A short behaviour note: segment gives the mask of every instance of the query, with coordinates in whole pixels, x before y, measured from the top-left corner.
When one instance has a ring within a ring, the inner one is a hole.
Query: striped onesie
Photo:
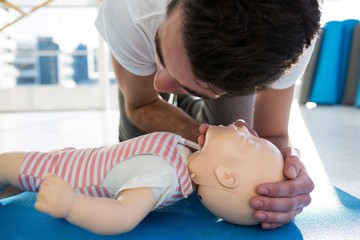
[[[48,173],[52,173],[58,175],[66,181],[79,193],[96,197],[105,197],[112,198],[117,197],[116,194],[103,184],[111,174],[112,170],[119,168],[125,175],[130,172],[130,179],[125,179],[125,182],[133,182],[142,177],[132,174],[132,170],[126,169],[125,172],[122,168],[132,161],[125,161],[133,159],[139,156],[143,157],[141,162],[147,166],[133,165],[137,168],[151,169],[152,162],[151,157],[147,158],[142,156],[150,156],[162,159],[161,164],[164,164],[174,172],[176,176],[169,187],[167,187],[166,196],[161,196],[161,201],[157,205],[159,208],[167,206],[187,196],[193,192],[192,183],[187,169],[186,158],[182,153],[178,145],[182,146],[183,138],[176,134],[165,132],[157,132],[138,137],[109,147],[81,149],[65,149],[55,153],[30,152],[25,156],[19,172],[19,183],[22,190],[37,192],[44,176]],[[184,147],[187,151],[187,155],[189,152],[188,148]],[[162,179],[158,183],[162,184]],[[149,175],[153,174],[149,171]],[[145,187],[147,187],[145,180]]]

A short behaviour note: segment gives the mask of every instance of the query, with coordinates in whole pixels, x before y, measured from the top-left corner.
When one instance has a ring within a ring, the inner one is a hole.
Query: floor
[[[301,149],[302,159],[315,182],[319,179],[327,179],[335,186],[359,198],[360,196],[360,109],[355,107],[337,106],[320,106],[313,108],[307,108],[294,102],[291,117],[290,131],[294,145]],[[45,112],[0,113],[0,152],[18,150],[52,150],[71,146],[79,148],[109,145],[117,142],[117,123],[119,116],[118,111],[114,110],[106,111],[81,111]]]
[[[302,105],[300,106],[296,105],[293,109],[290,130],[294,144],[302,149],[306,158],[302,158],[310,172],[311,176],[316,180],[317,174],[323,171],[331,184],[359,198],[360,198],[360,108],[356,108],[351,106],[318,106],[315,108],[308,108]],[[316,165],[316,161],[321,164],[318,168],[312,166],[312,164]]]

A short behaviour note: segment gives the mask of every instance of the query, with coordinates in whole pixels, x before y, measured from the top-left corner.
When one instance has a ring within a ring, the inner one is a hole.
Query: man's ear
[[[227,188],[234,188],[238,186],[238,180],[234,172],[227,168],[223,166],[218,166],[214,168],[214,172],[217,179],[219,183],[223,186]]]

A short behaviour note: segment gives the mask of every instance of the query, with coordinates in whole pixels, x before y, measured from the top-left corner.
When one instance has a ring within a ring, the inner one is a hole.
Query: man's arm
[[[311,201],[310,194],[314,187],[313,183],[300,159],[298,152],[291,147],[291,142],[289,138],[288,129],[290,111],[293,97],[294,86],[287,89],[281,90],[267,90],[257,94],[255,103],[254,120],[254,128],[261,137],[266,138],[275,144],[282,152],[285,160],[284,173],[288,180],[278,183],[263,184],[257,187],[257,192],[260,196],[256,197],[251,200],[251,206],[256,209],[255,218],[261,222],[263,228],[275,228],[280,226],[293,220],[296,215],[300,213],[305,206],[309,205]]]
[[[289,139],[288,130],[290,112],[293,96],[294,86],[287,89],[281,90],[275,90],[271,89],[265,90],[256,94],[254,113],[253,127],[260,137],[268,139],[272,142],[280,149],[284,148],[291,145],[291,143]]]
[[[154,74],[147,76],[137,76],[128,71],[118,63],[113,56],[112,60],[116,78],[119,84],[120,89],[124,95],[126,111],[128,117],[134,125],[145,132],[164,131],[169,131],[180,135],[195,142],[199,134],[198,129],[199,124],[194,121],[190,116],[180,109],[167,103],[159,97],[153,86]]]

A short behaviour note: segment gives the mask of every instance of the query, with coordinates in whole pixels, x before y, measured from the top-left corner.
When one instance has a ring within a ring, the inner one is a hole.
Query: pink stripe
[[[51,162],[49,169],[49,172],[52,173],[56,173],[56,167],[59,156],[59,154],[56,154],[54,157],[54,158]]]
[[[129,142],[128,141],[126,148],[124,152],[124,156],[123,159],[127,159],[130,153],[130,150],[133,144],[134,144],[134,140],[133,140]]]
[[[139,143],[141,139],[142,138],[137,138],[135,142],[134,141],[134,146],[132,152],[131,151],[131,156],[133,156],[136,152],[139,147]]]
[[[64,156],[68,155],[66,156],[68,157],[60,161],[62,161],[63,162],[62,167],[63,168],[58,170],[62,172],[60,172],[58,174],[60,177],[66,181],[68,181],[68,179],[65,179],[65,176],[67,172],[68,165],[70,160],[74,155],[74,153],[76,157],[76,152],[72,151],[67,151],[69,152],[62,152],[61,154]],[[66,154],[67,153],[69,154]]]
[[[110,148],[109,150],[108,148],[105,155],[105,157],[102,162],[102,166],[103,172],[101,174],[101,178],[100,183],[101,183],[103,179],[106,175],[108,171],[107,172],[107,167],[106,167],[111,160],[110,158],[111,152]]]
[[[163,144],[168,136],[168,134],[164,134],[161,138],[159,143],[157,143],[156,150],[154,152],[155,154],[159,154],[161,149],[163,145]]]
[[[178,194],[174,194],[170,197],[173,198],[182,198],[182,194],[176,193]]]
[[[82,149],[84,150],[76,150],[76,152],[72,159],[67,167],[67,180],[72,186],[73,184],[73,173],[74,171],[77,172],[81,166],[81,164],[79,168],[79,164],[77,165],[76,165],[79,161],[79,159],[84,158],[84,155],[86,151],[86,149]],[[78,179],[78,177],[75,178]]]
[[[95,165],[95,161],[98,155],[98,152],[94,152],[94,153],[91,158],[90,161],[88,170],[87,175],[90,175],[88,176],[89,182],[87,183],[84,184],[86,185],[92,185],[94,183]]]
[[[97,196],[100,197],[102,196],[101,192],[98,186],[94,186]]]
[[[185,185],[181,188],[183,188],[182,191],[185,195],[189,195],[192,191],[191,190],[192,186],[191,183],[186,185],[184,184]]]
[[[30,186],[29,179],[30,177],[26,175],[24,177],[24,189],[26,190],[30,190],[31,188],[31,184]]]
[[[154,146],[154,144],[156,140],[158,136],[158,133],[155,133],[150,136],[153,138],[149,139],[149,140],[147,148],[145,150],[146,154],[147,153],[151,152]],[[154,138],[155,140],[153,140]]]
[[[169,161],[173,167],[174,167],[178,170],[177,171],[181,168],[182,163],[182,159],[181,158],[178,154],[178,152],[176,148],[176,146],[173,150],[173,154],[172,154],[170,159]],[[177,163],[175,166],[175,162],[177,161]]]
[[[25,167],[22,172],[25,173],[27,173],[29,170],[29,166],[30,164],[36,156],[36,152],[31,152],[27,154],[24,159],[26,159],[28,155],[30,155],[30,158],[27,160],[26,160]]]
[[[140,148],[139,152],[142,153],[144,152],[144,148],[145,148],[147,142],[148,142],[150,135],[146,135],[143,142],[142,143],[141,147]]]
[[[104,153],[102,150],[99,154],[99,158],[95,159],[98,161],[98,166],[96,170],[97,172],[97,177],[95,185],[96,184],[101,184],[101,178],[102,180],[101,173],[102,173],[101,170],[102,168],[101,167],[104,161]]]
[[[167,201],[166,200],[165,205],[171,205],[178,201],[178,199],[176,200]]]
[[[184,186],[185,185],[188,185],[193,186],[191,184],[192,182],[189,176],[188,175],[187,173],[186,175],[183,179],[182,177],[183,181]]]
[[[18,178],[19,184],[22,190],[27,190],[26,185],[27,187],[27,183],[25,178],[26,174],[26,173],[28,169],[29,160],[33,159],[35,156],[34,157],[34,152],[28,152],[24,157],[23,162],[20,169]]]
[[[111,167],[111,168],[115,166],[121,159],[125,146],[121,145],[118,145],[117,148],[117,157],[113,159],[113,163]]]
[[[30,173],[28,173],[29,175],[34,176],[38,166],[40,165],[40,163],[46,154],[43,154],[39,153],[36,155],[40,157],[35,161],[28,165],[34,164],[33,165],[32,169]]]
[[[176,166],[175,166],[178,171],[180,171],[181,166],[183,163],[182,164],[182,159],[178,159]]]
[[[75,165],[80,162],[81,164],[81,159],[83,159],[85,154],[86,150],[82,150],[82,151],[77,152],[76,156],[73,159],[70,164],[69,168],[67,172],[68,172],[68,180],[67,180],[73,187],[78,186],[74,184],[78,184],[79,178],[78,178],[81,165],[82,164]],[[72,181],[73,177],[73,174],[75,174],[75,182]],[[80,161],[79,159],[80,157]]]
[[[179,172],[180,170],[181,169],[177,168],[178,169],[178,173],[180,177],[180,178],[184,178],[185,174],[187,173],[187,169],[185,167],[183,168],[182,168],[181,172]],[[180,160],[179,162],[181,162]]]
[[[31,183],[30,186],[31,186],[30,189],[31,191],[36,192],[37,190],[36,185],[36,181],[35,177],[31,177],[29,182]]]
[[[25,190],[29,191],[31,188],[30,182],[29,182],[31,177],[27,175],[25,175],[23,181],[24,179],[24,186]]]
[[[83,187],[86,183],[86,171],[89,165],[89,160],[94,150],[95,149],[87,149],[81,157],[79,161],[78,167],[75,169],[74,170],[76,175],[75,180],[74,186],[79,187],[80,187],[80,178],[82,178],[81,184]],[[85,158],[85,157],[88,152],[88,155],[86,159]],[[84,167],[83,165],[84,163]]]
[[[109,172],[110,171],[112,162],[115,158],[117,150],[117,147],[112,147],[110,153],[109,152],[110,157],[107,162],[106,172]]]
[[[166,156],[168,156],[170,151],[172,148],[169,146],[173,146],[175,140],[176,139],[172,136],[169,142],[165,147],[165,150],[163,154],[161,155]],[[172,149],[174,150],[173,156],[172,154],[170,160],[171,164],[173,162],[175,158],[176,148]]]
[[[20,187],[22,190],[26,190],[26,188],[25,188],[23,180],[22,175],[19,175],[19,179],[18,177],[19,181],[18,179]]]
[[[48,153],[46,160],[45,158],[46,163],[44,164],[43,165],[39,172],[39,177],[43,178],[44,173],[46,169],[50,162],[49,162],[52,156],[49,154]]]

